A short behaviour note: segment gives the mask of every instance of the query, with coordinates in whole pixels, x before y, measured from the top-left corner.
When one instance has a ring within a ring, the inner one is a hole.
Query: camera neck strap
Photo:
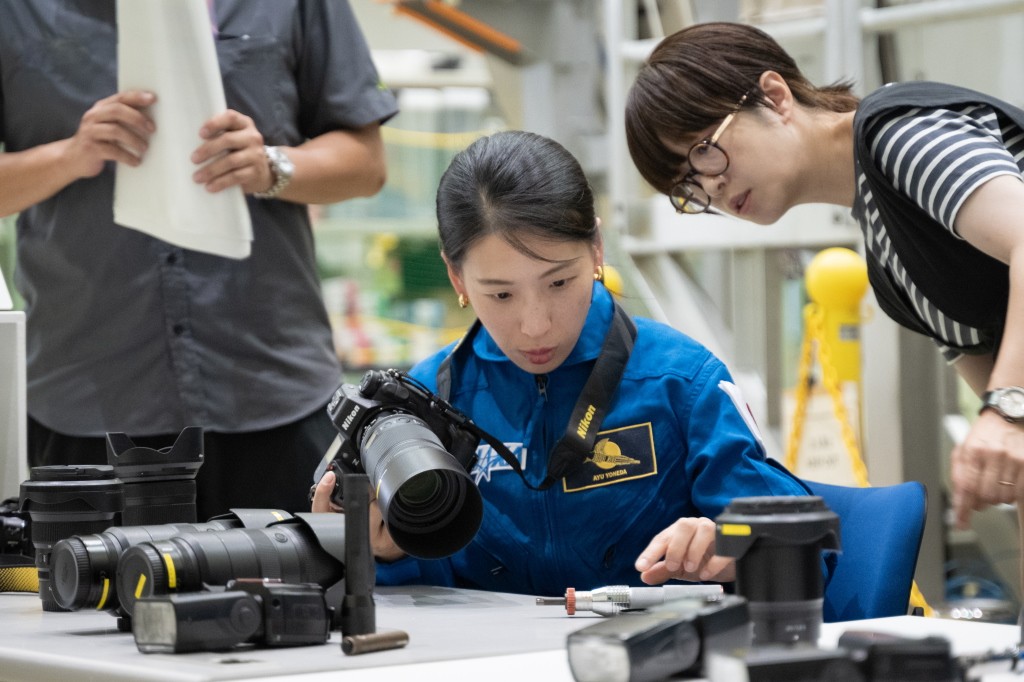
[[[564,434],[549,455],[547,475],[537,487],[526,479],[518,460],[502,442],[473,424],[473,430],[498,453],[520,477],[528,488],[535,490],[546,490],[581,464],[592,455],[596,438],[621,379],[632,351],[637,332],[635,324],[617,302],[613,301],[614,313],[600,353],[573,409]],[[472,340],[482,324],[477,320],[452,352],[439,366],[437,376],[437,393],[446,401],[450,399],[452,384],[452,359],[471,346]]]

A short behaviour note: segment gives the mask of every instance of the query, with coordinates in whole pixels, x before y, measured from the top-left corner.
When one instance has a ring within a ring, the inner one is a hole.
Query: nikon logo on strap
[[[587,433],[590,426],[596,410],[595,405],[589,405],[585,414],[578,424],[577,434],[581,439],[586,438]]]

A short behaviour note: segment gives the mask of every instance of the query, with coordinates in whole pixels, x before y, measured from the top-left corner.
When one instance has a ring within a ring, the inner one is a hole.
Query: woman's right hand
[[[656,535],[637,559],[635,565],[643,582],[650,585],[660,585],[671,579],[687,581],[706,581],[727,582],[735,580],[735,562],[732,558],[715,555],[716,526],[713,520],[703,517],[685,517],[678,519],[671,525]]]
[[[384,561],[394,561],[403,557],[404,553],[395,543],[387,529],[376,497],[372,492],[369,507],[369,526],[371,545],[375,558]],[[330,512],[344,513],[344,509],[330,500],[335,486],[336,476],[334,472],[328,470],[315,487],[311,509],[313,513]]]

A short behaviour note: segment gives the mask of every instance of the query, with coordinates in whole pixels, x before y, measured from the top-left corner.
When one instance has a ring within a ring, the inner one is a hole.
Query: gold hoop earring
[[[464,309],[468,307],[469,303],[468,295],[467,297],[465,293],[458,293],[458,303],[459,307]]]
[[[604,283],[604,272],[603,265],[598,265],[596,270],[593,276],[594,280],[600,282]]]

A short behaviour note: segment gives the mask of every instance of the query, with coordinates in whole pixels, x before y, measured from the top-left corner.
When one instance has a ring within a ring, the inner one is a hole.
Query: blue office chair
[[[908,482],[886,487],[850,487],[805,481],[813,493],[823,498],[824,502],[839,516],[842,553],[837,555],[835,567],[824,595],[823,617],[825,622],[832,622],[902,615],[907,615],[911,588],[925,523],[927,500],[925,486],[918,482]]]

